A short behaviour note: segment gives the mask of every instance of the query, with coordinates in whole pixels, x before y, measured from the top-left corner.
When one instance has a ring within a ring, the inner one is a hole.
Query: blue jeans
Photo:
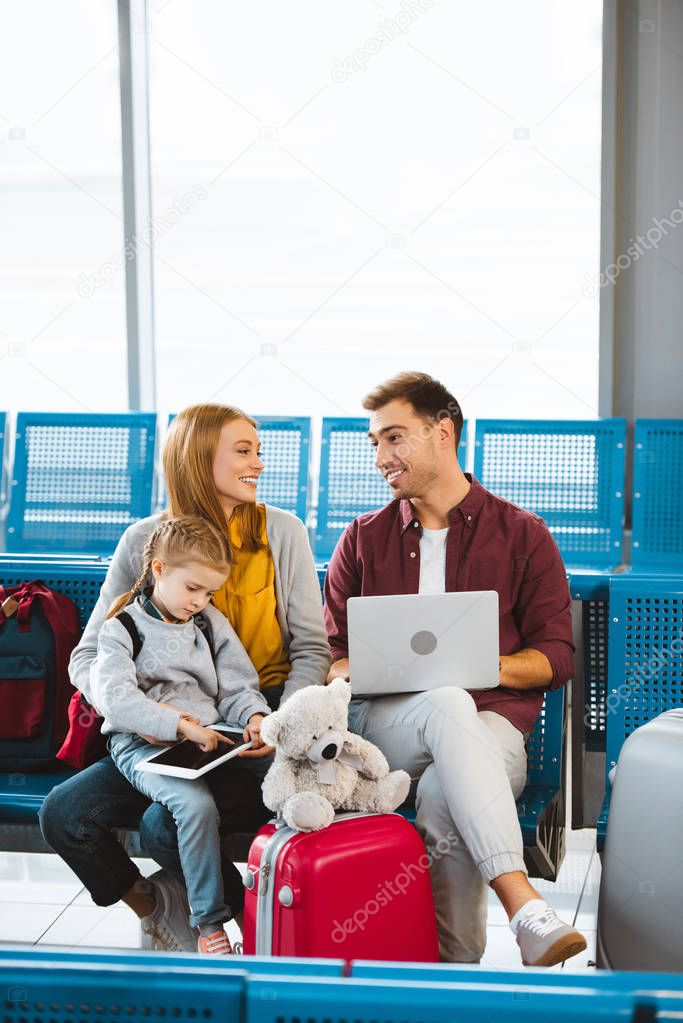
[[[70,867],[88,890],[97,905],[107,906],[115,904],[141,879],[141,875],[116,836],[113,829],[139,829],[141,844],[146,852],[156,863],[185,883],[179,855],[176,824],[171,813],[161,803],[152,803],[132,786],[117,768],[110,757],[106,756],[54,788],[44,800],[39,816],[42,833],[47,843]],[[232,768],[232,763],[209,773],[221,817],[221,834],[253,833],[272,816],[263,806],[258,795],[255,775],[247,766],[249,761],[240,761],[240,768]],[[227,855],[223,855],[221,864],[225,899],[234,915],[241,911],[245,899],[240,873]],[[240,797],[236,810],[234,796],[236,790]],[[251,763],[260,767],[261,761],[255,758]]]
[[[219,813],[214,799],[204,779],[191,780],[139,771],[135,767],[157,749],[139,735],[118,733],[111,736],[109,742],[111,756],[119,770],[137,790],[150,799],[165,806],[171,813],[176,824],[179,855],[191,909],[190,924],[195,927],[224,923],[231,915],[225,904],[220,861]]]

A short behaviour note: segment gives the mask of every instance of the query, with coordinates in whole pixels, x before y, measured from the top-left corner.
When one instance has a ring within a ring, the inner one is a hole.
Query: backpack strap
[[[143,641],[132,617],[129,613],[124,610],[116,615],[117,620],[121,623],[126,630],[131,640],[133,647],[133,660],[137,660],[143,644]],[[210,621],[201,613],[195,616],[195,622],[207,641],[214,665],[215,665],[215,655],[213,641],[213,630]]]
[[[133,660],[136,660],[142,648],[143,642],[136,625],[131,615],[125,610],[116,615],[117,620],[121,623],[127,632],[131,640],[133,647]]]
[[[194,617],[195,623],[203,634],[208,644],[214,666],[216,660],[213,637],[213,630],[210,620],[201,612]]]

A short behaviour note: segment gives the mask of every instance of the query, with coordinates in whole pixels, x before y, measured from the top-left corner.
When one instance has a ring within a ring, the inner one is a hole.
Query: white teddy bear
[[[266,806],[281,816],[290,828],[306,832],[322,829],[332,822],[336,810],[384,813],[391,812],[405,800],[410,786],[410,776],[403,770],[391,771],[382,752],[371,743],[348,731],[348,705],[352,696],[347,681],[339,677],[327,686],[308,686],[295,693],[281,708],[263,720],[260,733],[265,742],[276,747],[274,761],[263,782],[263,799]]]

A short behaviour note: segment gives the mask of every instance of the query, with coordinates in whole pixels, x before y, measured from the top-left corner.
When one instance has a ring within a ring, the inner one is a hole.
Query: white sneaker
[[[142,931],[152,939],[152,946],[155,950],[197,952],[197,938],[189,923],[190,910],[185,887],[172,875],[163,869],[148,878],[152,885],[156,901],[156,906],[154,912],[141,920]]]
[[[531,900],[516,915],[511,923],[522,957],[523,964],[528,966],[547,967],[557,965],[586,949],[586,940],[580,932],[560,920],[554,910],[542,900]]]

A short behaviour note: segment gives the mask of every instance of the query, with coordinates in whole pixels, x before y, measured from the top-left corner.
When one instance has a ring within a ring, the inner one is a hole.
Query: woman
[[[214,594],[213,604],[228,617],[258,673],[260,688],[272,709],[302,686],[323,683],[331,660],[322,615],[322,600],[305,526],[289,512],[256,503],[257,483],[263,468],[256,422],[236,407],[199,404],[186,409],[173,419],[164,449],[163,462],[169,508],[129,526],[119,542],[94,609],[70,663],[70,680],[88,699],[90,695],[90,668],[96,654],[98,632],[116,595],[131,589],[139,575],[145,542],[163,516],[193,515],[205,518],[230,539],[234,565],[225,586]],[[108,756],[52,790],[43,805],[39,819],[45,840],[74,869],[97,905],[111,905],[122,899],[141,918],[143,928],[164,949],[196,950],[196,939],[190,928],[173,818],[164,807],[150,803],[122,777]],[[231,777],[226,771],[223,795],[214,784],[214,793],[221,815],[222,832],[257,829],[263,819],[263,805],[255,805],[251,821],[230,802]],[[138,826],[144,849],[164,868],[148,880],[142,877],[111,829]],[[255,747],[240,756],[240,765],[262,778],[271,762],[273,749],[263,744],[258,727],[250,732]],[[223,867],[226,894],[240,923],[242,893],[234,881],[234,865],[226,856]]]

